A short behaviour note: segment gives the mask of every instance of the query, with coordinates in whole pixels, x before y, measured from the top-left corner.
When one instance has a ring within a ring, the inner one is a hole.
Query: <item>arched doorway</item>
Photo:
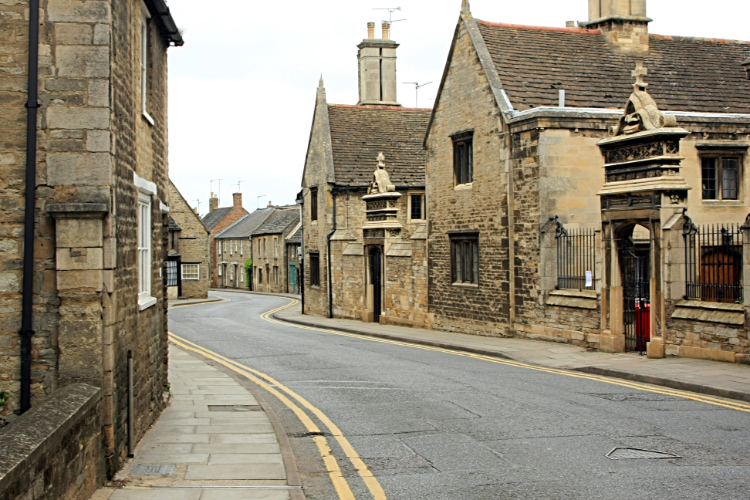
[[[623,292],[623,329],[625,337],[625,351],[645,354],[651,335],[651,264],[650,260],[651,252],[651,231],[642,224],[627,224],[619,231],[618,246],[618,252]]]

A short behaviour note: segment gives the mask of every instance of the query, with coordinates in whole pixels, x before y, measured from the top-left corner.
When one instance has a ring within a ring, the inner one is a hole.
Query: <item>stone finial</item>
[[[391,184],[388,172],[384,169],[386,168],[384,152],[380,152],[378,156],[378,163],[377,168],[373,176],[373,180],[368,190],[368,194],[379,194],[391,192],[395,192],[395,186]]]
[[[324,82],[323,75],[321,74],[319,82],[319,89],[324,89]]]
[[[466,17],[471,17],[470,5],[469,0],[462,0],[461,14]]]
[[[677,123],[675,116],[671,115],[667,116],[662,113],[653,99],[647,91],[648,83],[644,82],[644,77],[648,74],[648,70],[644,66],[642,61],[638,61],[632,75],[637,80],[633,85],[634,91],[631,95],[619,124],[610,129],[610,135],[614,136],[635,134],[635,133],[667,127],[676,127]]]
[[[644,67],[643,61],[640,60],[636,62],[636,69],[630,73],[636,80],[633,86],[636,91],[640,90],[644,92],[648,84],[643,79],[648,73],[648,69]]]

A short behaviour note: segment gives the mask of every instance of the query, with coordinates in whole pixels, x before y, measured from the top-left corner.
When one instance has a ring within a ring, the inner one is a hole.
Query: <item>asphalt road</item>
[[[259,315],[290,302],[285,298],[231,293],[216,293],[231,301],[170,310],[170,332],[273,377],[302,396],[328,416],[342,431],[381,484],[389,499],[446,499],[457,500],[505,498],[590,499],[654,498],[663,499],[750,498],[750,413],[615,384],[509,366],[467,357],[277,324],[263,320]],[[289,435],[308,499],[337,499],[315,444],[295,415],[274,396],[261,392],[280,418]],[[373,498],[334,440],[328,442],[357,499]],[[672,453],[682,458],[612,460],[606,455],[617,446]]]

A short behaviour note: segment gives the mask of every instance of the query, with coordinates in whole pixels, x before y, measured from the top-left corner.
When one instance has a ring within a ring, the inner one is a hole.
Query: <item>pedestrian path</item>
[[[342,319],[333,319],[301,314],[299,304],[273,314],[276,319],[307,326],[334,330],[487,355],[550,368],[566,369],[631,380],[717,396],[750,401],[750,366],[713,361],[671,357],[663,359],[652,359],[633,353],[620,353],[612,354],[589,350],[575,345],[518,338],[487,337],[373,323]]]
[[[304,497],[299,485],[290,485],[279,441],[269,417],[252,394],[232,377],[177,347],[169,345],[169,377],[173,399],[158,421],[140,442],[134,459],[128,461],[116,477],[124,486],[120,488],[103,488],[96,492],[91,500],[284,500]]]

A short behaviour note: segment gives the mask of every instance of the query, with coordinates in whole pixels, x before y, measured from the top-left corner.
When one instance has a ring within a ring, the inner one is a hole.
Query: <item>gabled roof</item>
[[[224,207],[222,208],[218,208],[208,213],[202,220],[203,225],[210,231],[230,213],[234,207]]]
[[[640,58],[648,70],[648,90],[662,111],[683,111],[713,113],[750,113],[750,82],[742,65],[750,50],[750,43],[746,42],[651,35],[649,53],[644,57],[625,54],[613,48],[599,30],[552,28],[498,24],[475,20],[476,24],[488,50],[505,92],[514,108],[521,111],[542,106],[558,106],[559,89],[565,89],[566,106],[622,109],[633,90],[631,73]]]
[[[368,106],[328,105],[328,116],[330,124],[331,143],[336,184],[341,186],[362,187],[368,186],[377,167],[377,157],[380,152],[384,153],[388,172],[392,183],[398,187],[425,186],[425,153],[422,145],[432,109],[414,109],[389,106]]]
[[[289,226],[297,224],[299,221],[299,209],[294,209],[284,210],[278,209],[259,226],[251,235],[255,236],[271,234],[282,234]]]
[[[171,214],[168,218],[169,226],[169,231],[181,231],[181,228],[178,223],[172,218]]]
[[[271,214],[275,211],[275,207],[267,207],[269,208],[259,209],[245,216],[224,230],[214,238],[218,239],[249,238],[256,229],[268,219]]]
[[[298,221],[298,226],[295,232],[286,238],[287,244],[301,244],[302,242],[302,228],[301,223],[300,225]]]

